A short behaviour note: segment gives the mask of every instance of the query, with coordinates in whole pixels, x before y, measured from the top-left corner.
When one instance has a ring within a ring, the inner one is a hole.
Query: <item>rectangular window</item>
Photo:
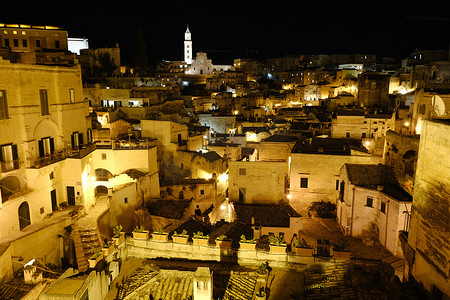
[[[4,173],[5,172],[19,168],[19,163],[18,156],[17,145],[13,144],[8,144],[6,145],[0,145],[0,159],[1,169]]]
[[[337,180],[336,181],[335,189],[338,190],[339,190],[339,186],[340,184],[339,179]]]
[[[35,46],[37,47],[41,47],[41,42],[38,38],[36,41],[35,39]]]
[[[5,90],[0,90],[0,120],[3,119],[7,119],[9,118],[8,109],[7,99]]]
[[[349,138],[350,136],[350,132],[348,130],[346,133],[346,137]]]
[[[4,42],[5,47],[10,47],[10,42],[8,38],[6,38],[5,37]]]
[[[300,188],[308,188],[308,178],[306,178],[302,177],[300,180]]]
[[[54,145],[54,139],[50,137],[45,137],[47,138],[42,138],[42,139],[38,141],[39,155],[41,157],[45,157],[43,156],[49,155],[55,152]]]
[[[14,47],[18,47],[19,45],[19,43],[18,39],[13,39],[13,45]]]
[[[58,49],[60,48],[60,41],[59,40],[55,40],[55,48]]]
[[[364,131],[362,134],[362,138],[366,138],[366,133]]]
[[[367,197],[366,200],[366,206],[369,207],[373,207],[373,198],[369,197]]]
[[[46,89],[42,89],[38,92],[40,92],[40,96],[41,110],[41,115],[49,115],[49,111],[48,98],[47,90]]]
[[[124,199],[124,204],[127,204],[128,202],[128,198],[126,196]]]
[[[386,213],[386,202],[382,201],[381,203],[380,210],[382,213]]]
[[[70,103],[75,103],[75,90],[72,88],[70,88],[69,91]]]
[[[27,39],[22,39],[22,43],[23,47],[28,47]]]
[[[203,195],[204,195],[204,190],[200,190],[200,194]]]
[[[106,160],[107,158],[107,154],[106,153],[102,153],[101,156],[102,156],[102,160]]]
[[[246,168],[239,168],[239,175],[246,175]]]

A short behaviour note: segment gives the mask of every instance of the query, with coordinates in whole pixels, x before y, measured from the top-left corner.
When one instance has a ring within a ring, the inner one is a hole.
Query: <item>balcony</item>
[[[65,159],[70,158],[80,159],[84,157],[92,152],[97,149],[127,150],[137,150],[148,149],[152,148],[156,146],[156,140],[148,140],[143,141],[126,142],[120,141],[112,141],[112,144],[106,145],[95,144],[95,143],[84,145],[82,147],[74,149],[70,148],[64,148],[54,153],[43,156],[36,159],[28,158],[28,163],[27,168],[41,168]],[[3,171],[3,165],[2,168]]]

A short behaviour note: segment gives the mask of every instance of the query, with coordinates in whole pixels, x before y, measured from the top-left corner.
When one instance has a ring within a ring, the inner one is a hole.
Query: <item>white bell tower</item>
[[[185,33],[184,48],[184,60],[186,63],[190,65],[192,62],[192,55],[193,51],[192,46],[191,34],[189,30],[189,29],[188,25]]]

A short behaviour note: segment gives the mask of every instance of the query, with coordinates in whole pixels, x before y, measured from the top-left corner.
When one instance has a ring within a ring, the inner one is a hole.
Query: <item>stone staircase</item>
[[[393,267],[395,271],[395,275],[397,275],[401,281],[403,277],[404,265],[404,260],[401,258],[391,255],[390,256],[383,258],[382,261],[389,264]]]
[[[88,260],[93,253],[92,249],[93,247],[100,248],[101,244],[99,237],[97,228],[79,228],[79,226],[75,224],[72,231],[72,237],[74,242],[75,250],[76,257],[79,271],[83,272],[87,271],[89,267]]]
[[[256,278],[248,275],[249,274],[242,274],[232,273],[229,279],[224,295],[223,300],[249,300],[253,299],[253,296],[256,284]]]

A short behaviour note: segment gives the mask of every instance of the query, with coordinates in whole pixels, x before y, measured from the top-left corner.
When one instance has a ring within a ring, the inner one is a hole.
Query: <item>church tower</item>
[[[185,33],[184,48],[184,61],[188,64],[190,65],[192,62],[192,45],[191,34],[189,30],[189,29],[188,25]]]

